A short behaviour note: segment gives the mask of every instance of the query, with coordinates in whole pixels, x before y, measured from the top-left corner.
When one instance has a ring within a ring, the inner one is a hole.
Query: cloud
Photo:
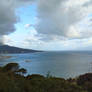
[[[29,48],[30,48],[30,46],[36,49],[55,50],[67,50],[71,49],[70,50],[88,47],[88,44],[85,42],[90,43],[89,39],[92,35],[92,27],[89,27],[89,26],[91,23],[91,16],[88,15],[92,15],[92,4],[91,0],[38,0],[37,3],[37,14],[36,19],[37,17],[37,23],[35,24],[35,28],[38,33],[39,34],[33,37],[31,35],[29,38],[27,37],[24,42],[26,44],[23,44]]]
[[[40,40],[40,38],[34,35],[29,36],[31,35],[29,34],[30,35],[26,37],[21,43],[22,47],[27,48],[39,50],[47,50],[45,51],[49,50],[47,51],[60,50],[58,51],[63,50],[79,50],[80,46],[83,47],[83,48],[89,46],[87,45],[90,45],[85,43],[89,40],[85,39],[86,40],[82,39],[83,40],[78,39],[74,40],[74,39],[69,40],[71,39],[61,39],[63,40],[59,39],[61,40],[57,39],[52,41],[53,40],[48,41]]]
[[[92,27],[89,27],[89,26],[91,23],[91,16],[89,18],[89,14],[90,16],[92,11],[92,0],[2,0],[0,2],[0,44],[4,43],[10,43],[8,42],[9,40],[6,42],[5,42],[5,38],[4,36],[9,34],[15,31],[16,29],[14,25],[19,22],[19,16],[16,15],[16,10],[21,7],[23,7],[29,5],[30,5],[35,1],[37,6],[37,16],[35,16],[36,18],[36,24],[32,26],[36,28],[34,29],[38,32],[34,35],[36,36],[29,35],[29,38],[28,36],[24,42],[23,40],[25,46],[29,46],[30,47],[31,45],[35,47],[33,48],[38,48],[39,45],[39,50],[41,46],[45,47],[48,46],[48,48],[54,47],[53,48],[55,49],[57,46],[53,43],[57,43],[60,49],[63,46],[67,49],[70,44],[70,46],[72,45],[75,49],[77,44],[82,43],[84,43],[84,40],[82,39],[86,39],[92,36],[92,31],[91,33]],[[27,28],[33,25],[27,24],[26,23],[25,28]],[[8,39],[7,36],[6,38]],[[76,39],[78,40],[73,40]],[[24,12],[26,12],[25,10]],[[80,44],[82,45],[84,44]]]
[[[1,45],[3,43],[3,36],[6,35],[7,35],[15,31],[16,30],[14,25],[19,21],[18,15],[17,17],[16,14],[16,9],[25,5],[31,4],[33,0],[1,0],[0,3],[0,38],[1,40],[2,39],[1,41],[0,39],[0,43]]]
[[[72,26],[70,26],[69,30],[66,34],[67,37],[72,38],[80,38],[81,36],[81,35],[78,31],[78,29],[77,29]]]
[[[25,26],[23,27],[27,28],[31,27],[31,24],[25,24]]]
[[[35,27],[39,34],[46,35],[48,39],[52,37],[58,36],[60,38],[61,36],[64,37],[71,39],[71,38],[76,39],[78,39],[83,38],[83,39],[87,37],[90,37],[90,32],[92,36],[92,33],[89,31],[88,26],[84,26],[84,30],[83,27],[82,29],[80,23],[81,21],[82,25],[87,25],[82,22],[85,18],[89,18],[88,15],[91,14],[92,8],[92,3],[89,4],[89,2],[92,0],[38,0],[38,8],[37,10],[38,14],[37,19],[38,17],[39,21]],[[89,22],[90,21],[86,22],[89,23]],[[89,32],[89,34],[87,33],[88,32]],[[86,4],[88,5],[85,5]]]
[[[92,3],[89,4],[89,2],[92,0],[38,0],[37,3],[37,14],[36,19],[37,17],[37,23],[35,24],[35,28],[38,34],[37,34],[34,36],[29,35],[23,42],[23,45],[26,47],[30,48],[30,47],[35,49],[50,50],[68,50],[79,49],[80,47],[84,47],[84,48],[88,46],[86,43],[92,35],[92,28],[88,26],[91,24],[90,18],[91,20],[91,16],[89,17],[90,13],[91,15],[92,7]]]

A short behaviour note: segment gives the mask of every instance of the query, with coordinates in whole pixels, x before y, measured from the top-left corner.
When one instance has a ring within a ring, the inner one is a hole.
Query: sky
[[[56,50],[60,51],[65,50],[92,50],[92,0],[1,0],[0,7],[0,45],[5,44],[18,47],[31,49],[42,50],[48,50],[52,51]]]

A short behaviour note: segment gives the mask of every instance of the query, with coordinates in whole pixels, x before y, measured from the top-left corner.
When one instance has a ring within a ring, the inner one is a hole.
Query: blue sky
[[[16,10],[16,14],[20,19],[19,18],[20,21],[16,24],[15,25],[16,31],[13,33],[9,35],[12,39],[17,40],[22,40],[24,36],[25,37],[30,31],[31,30],[34,28],[32,26],[29,28],[28,29],[26,28],[25,27],[26,24],[35,24],[35,18],[37,14],[36,11],[36,5],[33,4],[33,5],[30,6],[30,5],[26,7],[22,7]],[[24,12],[25,11],[27,12]]]
[[[20,45],[19,42],[23,41],[25,38],[25,36],[26,38],[29,33],[31,34],[34,34],[34,31],[30,31],[35,29],[33,28],[35,27],[31,26],[27,28],[26,29],[25,25],[28,24],[34,25],[35,24],[35,20],[37,19],[35,19],[37,14],[36,9],[37,9],[36,4],[34,4],[24,7],[19,8],[16,10],[16,14],[19,18],[20,21],[16,24],[15,25],[16,31],[9,35],[10,38],[15,42],[17,43],[12,43],[16,46],[19,46],[17,45],[21,46]]]

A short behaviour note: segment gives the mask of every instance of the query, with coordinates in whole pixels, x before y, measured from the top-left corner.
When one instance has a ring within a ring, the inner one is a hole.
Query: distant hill
[[[16,47],[5,45],[1,45],[0,48],[0,53],[6,53],[4,54],[11,53],[29,53],[38,52],[40,51],[29,49],[25,49]]]

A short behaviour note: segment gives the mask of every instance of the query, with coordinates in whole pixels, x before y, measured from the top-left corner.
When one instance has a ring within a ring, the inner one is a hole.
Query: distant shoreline
[[[44,52],[39,50],[26,49],[15,47],[13,46],[3,45],[1,46],[0,47],[0,54],[18,54],[23,53],[21,54],[25,53],[29,53],[40,52]]]

